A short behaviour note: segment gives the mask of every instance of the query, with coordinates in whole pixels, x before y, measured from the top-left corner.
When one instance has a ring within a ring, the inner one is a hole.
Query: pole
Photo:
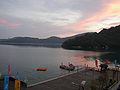
[[[118,73],[119,73],[117,68],[117,82],[118,80]]]
[[[81,87],[79,84],[79,89],[77,90],[80,90],[80,86]]]
[[[84,90],[84,86],[82,86],[82,90]]]
[[[10,78],[10,64],[8,64],[8,75]]]

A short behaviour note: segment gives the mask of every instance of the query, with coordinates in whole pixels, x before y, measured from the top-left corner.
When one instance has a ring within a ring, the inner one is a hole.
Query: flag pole
[[[10,78],[10,64],[8,64],[8,75]]]

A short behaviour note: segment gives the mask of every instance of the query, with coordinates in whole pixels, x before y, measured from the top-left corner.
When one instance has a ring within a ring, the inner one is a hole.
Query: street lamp
[[[78,86],[79,87],[78,90],[80,90],[82,87],[82,90],[84,90],[84,89],[86,82],[87,81],[82,81],[81,84],[79,84],[72,82],[72,84]]]

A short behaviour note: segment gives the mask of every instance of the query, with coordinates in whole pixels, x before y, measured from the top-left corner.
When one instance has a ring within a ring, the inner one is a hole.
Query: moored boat
[[[63,69],[67,70],[72,71],[76,68],[75,67],[73,64],[69,64],[69,66],[64,65],[60,65],[60,68]]]

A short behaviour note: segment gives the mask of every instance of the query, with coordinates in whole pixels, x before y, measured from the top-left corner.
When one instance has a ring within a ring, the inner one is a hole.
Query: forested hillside
[[[110,29],[104,29],[99,32],[100,33],[93,32],[95,33],[87,33],[81,36],[73,38],[73,39],[66,40],[62,45],[63,48],[68,49],[77,49],[92,50],[119,50],[120,48],[120,24],[119,26],[108,28]]]

